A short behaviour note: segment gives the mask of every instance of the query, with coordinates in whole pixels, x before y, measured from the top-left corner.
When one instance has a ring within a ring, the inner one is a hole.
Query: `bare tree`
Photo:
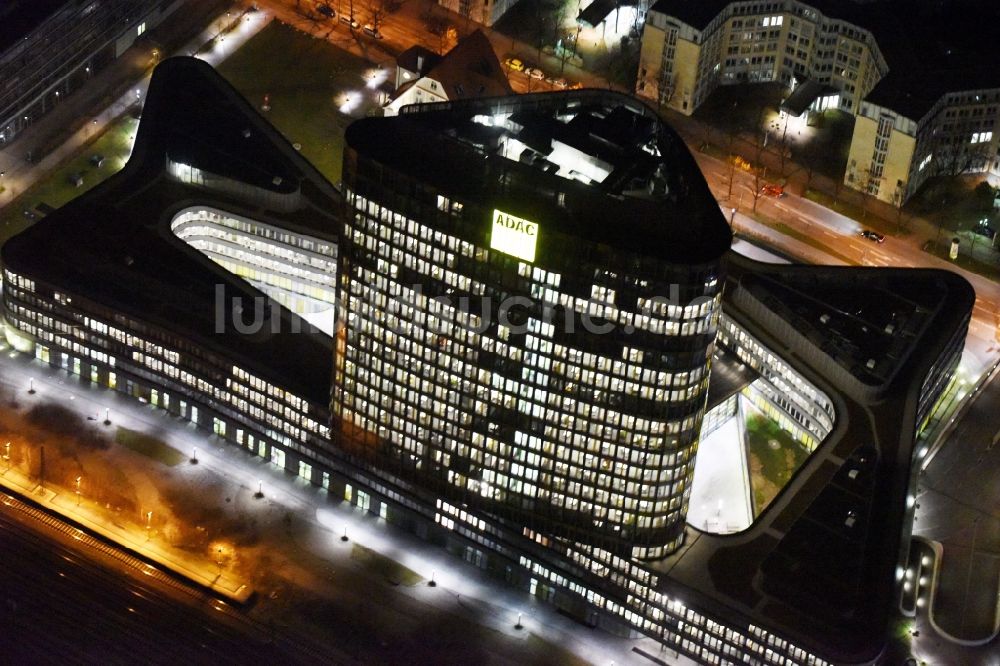
[[[934,175],[950,177],[955,177],[967,172],[982,170],[989,160],[991,142],[982,142],[971,144],[967,142],[968,135],[956,137],[941,133],[933,143],[932,152],[935,156],[932,163],[934,167]]]
[[[873,175],[870,167],[865,167],[861,172],[858,182],[861,198],[862,219],[867,217],[869,198],[873,196],[872,192],[877,190],[877,186],[881,178]]]
[[[727,198],[731,199],[733,191],[735,176],[737,172],[740,158],[736,155],[730,154],[727,159],[726,164],[727,188]]]
[[[900,183],[895,189],[893,195],[893,204],[896,210],[896,216],[897,234],[901,233],[905,226],[904,223],[904,215],[903,210],[904,200],[903,187]]]
[[[764,156],[768,141],[768,134],[766,129],[762,130],[762,123],[765,109],[763,105],[758,108],[757,120],[750,129],[749,135],[753,153],[753,159],[751,165],[751,171],[753,178],[753,212],[756,212],[758,202],[763,192],[763,188],[766,183],[766,166],[764,162]]]
[[[757,204],[763,193],[766,175],[766,167],[758,166],[755,165],[752,169],[753,181],[753,188],[751,193],[753,198],[753,204],[752,209],[755,214],[757,210]]]
[[[378,34],[381,25],[389,11],[388,10],[387,0],[365,0],[365,7],[371,17],[370,22],[376,34]]]
[[[806,176],[805,185],[806,190],[810,189],[812,180],[815,174],[818,158],[816,146],[815,142],[809,142],[804,145],[802,150],[798,153],[800,161]]]

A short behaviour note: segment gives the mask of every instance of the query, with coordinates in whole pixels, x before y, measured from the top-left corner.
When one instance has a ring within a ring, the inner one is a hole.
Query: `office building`
[[[844,183],[889,203],[901,206],[930,176],[980,172],[1000,176],[1000,78],[997,74],[1000,58],[992,45],[992,28],[1000,18],[1000,8],[993,3],[955,2],[935,11],[927,5],[892,0],[866,3],[853,0],[784,0],[772,2],[660,0],[650,9],[644,29],[636,91],[639,96],[690,116],[719,85],[776,81],[800,92],[793,113],[839,109],[854,116],[855,122]]]
[[[941,395],[960,357],[974,299],[970,285],[945,271],[763,265],[727,252],[730,232],[684,146],[644,105],[613,92],[579,91],[404,107],[396,117],[358,121],[347,132],[343,193],[334,189],[243,100],[201,61],[173,58],[155,71],[132,158],[122,172],[35,224],[2,247],[4,333],[16,349],[82,378],[147,401],[324,489],[325,493],[438,545],[589,625],[628,635],[645,635],[701,663],[869,664],[885,647],[900,588],[913,509],[918,430]],[[736,391],[747,391],[813,452],[786,486],[745,530],[722,536],[685,523],[693,463],[703,432],[724,416]],[[331,338],[326,305],[340,306]]]
[[[22,131],[87,82],[97,71],[123,54],[136,40],[183,4],[184,0],[103,0],[98,2],[81,0],[10,0],[0,5],[0,94],[0,145],[12,141]]]
[[[369,452],[376,466],[388,467],[454,502],[475,505],[544,530],[589,539],[600,535],[610,549],[664,553],[678,547],[707,385],[708,352],[717,324],[722,255],[729,246],[730,231],[681,143],[644,108],[620,97],[593,94],[543,96],[463,108],[463,116],[444,111],[401,114],[393,124],[359,121],[349,127],[345,194],[356,211],[339,238],[343,349],[335,369],[333,413],[340,437],[359,431],[376,436]],[[419,199],[388,208],[414,186],[420,189]],[[534,303],[515,312],[499,311],[520,299]],[[435,147],[433,164],[425,164],[420,145]],[[358,443],[359,456],[369,457],[367,440]],[[389,168],[398,174],[390,182],[378,176]],[[594,318],[588,328],[578,318]]]
[[[340,196],[252,107],[205,64],[195,59],[170,59],[159,66],[153,78],[131,158],[122,171],[3,244],[5,333],[13,347],[92,383],[114,389],[183,418],[319,484],[329,480],[310,464],[328,447],[328,402],[332,347],[330,339],[308,321],[331,332],[336,251],[332,210],[339,208]]]

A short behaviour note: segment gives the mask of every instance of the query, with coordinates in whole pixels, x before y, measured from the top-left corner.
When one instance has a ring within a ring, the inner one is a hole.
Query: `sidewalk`
[[[154,531],[139,532],[117,523],[92,503],[82,498],[78,503],[74,492],[63,489],[56,490],[38,485],[36,480],[28,477],[19,469],[13,467],[0,473],[0,486],[12,492],[29,498],[50,512],[62,516],[96,534],[166,568],[195,583],[240,604],[245,603],[253,593],[252,588],[244,581],[218,569],[214,563],[194,558],[183,552],[165,546]]]
[[[184,463],[173,469],[196,485],[194,492],[207,501],[219,501],[200,490],[215,487],[209,476],[225,481],[225,494],[235,500],[224,508],[256,518],[270,540],[281,538],[281,551],[267,551],[271,570],[306,583],[311,594],[326,594],[317,585],[330,586],[333,594],[372,599],[372,582],[352,556],[354,544],[369,548],[414,571],[423,580],[413,585],[388,586],[379,581],[379,592],[391,600],[388,612],[401,615],[396,622],[420,623],[424,616],[456,616],[480,625],[492,636],[510,642],[512,652],[533,654],[533,663],[546,663],[545,651],[557,646],[590,663],[649,666],[651,662],[631,651],[635,646],[670,664],[691,664],[687,659],[677,659],[650,639],[625,639],[580,625],[525,592],[508,587],[451,554],[337,498],[275,466],[161,411],[18,354],[0,356],[0,384],[7,386],[23,405],[54,400],[84,417],[103,416],[108,408],[113,426],[153,433],[162,441],[188,456],[197,447],[198,465]],[[274,604],[294,595],[286,590],[275,603],[266,595],[269,588],[253,582],[261,599],[250,614],[258,621],[274,620]],[[395,625],[387,630],[385,651],[394,649],[388,633],[403,631]],[[259,500],[250,498],[261,481],[265,497]],[[75,497],[63,495],[62,505],[75,503]],[[28,396],[29,380],[33,380],[36,393]],[[513,628],[521,612],[523,630]],[[281,516],[293,515],[293,523],[286,525]],[[375,608],[366,608],[365,613],[381,613]],[[346,529],[349,542],[339,539]],[[409,608],[424,609],[411,615]],[[437,586],[426,584],[433,578]]]

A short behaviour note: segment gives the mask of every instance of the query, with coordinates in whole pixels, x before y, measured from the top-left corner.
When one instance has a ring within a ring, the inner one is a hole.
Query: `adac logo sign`
[[[512,256],[530,262],[534,262],[539,229],[538,224],[496,209],[493,213],[492,229],[490,247]]]

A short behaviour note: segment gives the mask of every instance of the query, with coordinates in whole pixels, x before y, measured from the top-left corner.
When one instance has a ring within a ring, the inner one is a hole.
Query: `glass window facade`
[[[560,252],[540,251],[533,264],[490,247],[489,234],[495,211],[439,193],[425,195],[434,206],[397,205],[406,181],[399,176],[400,189],[373,184],[359,166],[347,195],[351,210],[340,237],[340,312],[333,393],[334,439],[354,457],[455,499],[540,528],[649,557],[670,551],[680,544],[707,387],[709,353],[719,321],[719,265],[678,267],[566,236],[547,242]],[[538,234],[554,234],[540,220]]]

